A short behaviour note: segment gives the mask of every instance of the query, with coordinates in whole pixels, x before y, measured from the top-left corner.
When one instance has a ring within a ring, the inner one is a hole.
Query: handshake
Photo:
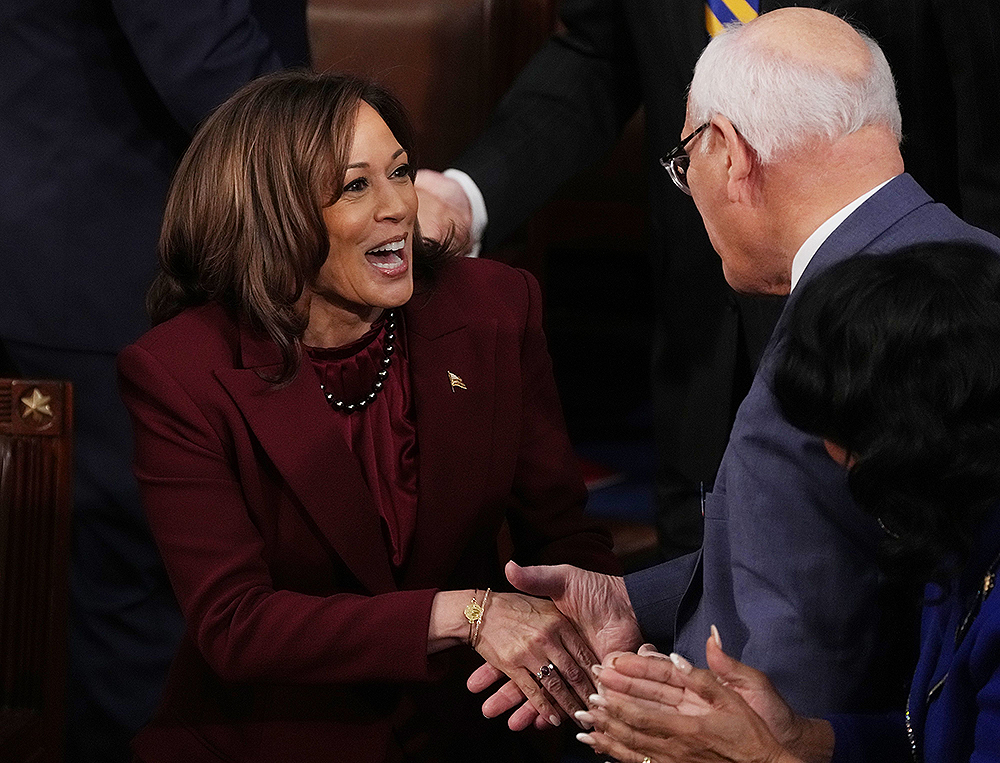
[[[524,594],[496,594],[490,636],[479,639],[475,648],[488,661],[469,677],[468,689],[480,693],[505,676],[510,679],[482,705],[485,717],[494,717],[517,707],[507,722],[512,731],[558,724],[567,717],[589,731],[576,737],[599,752],[630,763],[672,763],[676,761],[774,761],[778,763],[828,763],[833,751],[833,730],[828,722],[797,715],[780,696],[766,676],[723,653],[720,635],[713,625],[706,647],[707,670],[698,670],[679,654],[660,655],[652,645],[645,646],[622,578],[587,571],[568,565],[521,567],[510,561],[505,569],[509,581]]]
[[[528,595],[494,593],[475,647],[487,662],[470,676],[467,685],[471,692],[481,692],[506,676],[509,680],[482,704],[485,717],[495,717],[520,705],[507,722],[512,731],[558,724],[567,717],[585,726],[575,715],[588,709],[587,698],[596,692],[596,677],[591,669],[612,652],[634,651],[643,640],[622,578],[591,572],[568,565],[521,567],[509,561],[505,572],[513,586]]]

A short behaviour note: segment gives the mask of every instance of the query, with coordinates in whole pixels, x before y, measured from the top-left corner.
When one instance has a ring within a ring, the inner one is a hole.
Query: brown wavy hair
[[[354,77],[294,70],[265,76],[246,85],[214,111],[200,127],[179,164],[169,190],[158,249],[160,269],[147,295],[147,309],[154,326],[189,308],[214,301],[247,318],[256,329],[267,334],[280,348],[283,366],[273,382],[284,385],[294,377],[301,359],[301,340],[308,318],[295,307],[306,286],[313,282],[329,253],[329,237],[321,211],[340,197],[352,143],[356,110],[362,100],[378,112],[409,157],[412,178],[416,168],[412,129],[399,101],[380,86]],[[460,250],[451,233],[442,243],[422,238],[415,227],[413,251],[415,280],[421,289],[431,284],[434,270]]]

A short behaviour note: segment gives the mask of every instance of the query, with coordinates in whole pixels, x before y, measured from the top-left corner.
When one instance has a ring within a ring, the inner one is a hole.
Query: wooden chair
[[[66,669],[66,641],[72,486],[72,389],[67,382],[0,379],[0,760],[9,763],[57,763],[62,760]]]

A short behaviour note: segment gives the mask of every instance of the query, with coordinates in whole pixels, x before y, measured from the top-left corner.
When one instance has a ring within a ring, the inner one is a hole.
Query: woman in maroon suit
[[[450,248],[421,239],[417,226],[410,133],[398,103],[380,89],[348,78],[288,72],[254,81],[219,108],[196,135],[173,180],[161,240],[161,271],[148,297],[155,328],[119,356],[122,393],[133,418],[137,442],[136,469],[146,510],[188,625],[158,716],[133,743],[141,761],[265,761],[512,760],[515,735],[482,717],[463,680],[482,656],[529,693],[544,718],[570,711],[592,690],[587,669],[596,656],[549,602],[493,589],[504,585],[497,541],[506,520],[516,559],[533,564],[568,562],[604,571],[616,568],[608,539],[582,518],[585,493],[566,437],[542,330],[539,289],[532,277],[496,263],[453,257]]]

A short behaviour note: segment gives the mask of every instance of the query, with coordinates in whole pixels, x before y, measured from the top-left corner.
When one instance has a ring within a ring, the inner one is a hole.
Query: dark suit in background
[[[655,159],[676,145],[684,118],[686,91],[697,57],[707,40],[701,0],[562,0],[561,17],[567,31],[554,37],[532,60],[499,107],[488,129],[454,166],[467,172],[482,190],[490,219],[484,242],[486,250],[501,241],[565,181],[604,156],[639,105],[645,105],[655,309],[657,317],[652,374],[660,471],[657,482],[661,537],[669,553],[698,547],[702,535],[698,485],[712,485],[737,407],[749,387],[755,367],[781,307],[781,298],[736,296],[726,284],[695,207],[673,185]],[[928,192],[973,224],[1000,233],[1000,144],[993,139],[1000,79],[1000,13],[991,0],[833,0],[826,2],[762,2],[761,12],[789,5],[816,7],[842,15],[869,32],[883,47],[899,83],[905,140],[903,151],[908,168]]]
[[[156,264],[155,248],[169,175],[196,124],[214,107],[253,76],[307,59],[304,2],[227,0],[6,0],[0,4],[0,269],[0,338],[19,376],[68,378],[75,386],[77,440],[71,607],[68,761],[115,761],[127,758],[127,741],[153,710],[180,633],[181,621],[141,513],[131,468],[131,432],[116,389],[114,355],[149,326],[142,303]]]

